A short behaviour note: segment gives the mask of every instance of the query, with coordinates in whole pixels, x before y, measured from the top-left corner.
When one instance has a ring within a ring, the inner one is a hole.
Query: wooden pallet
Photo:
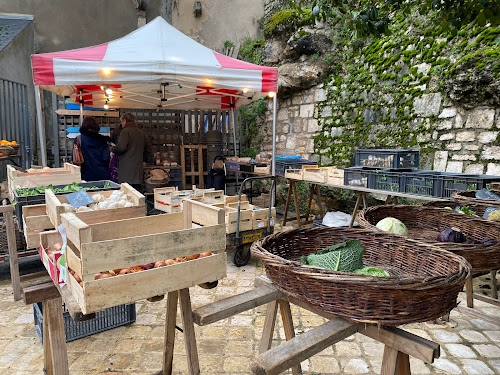
[[[206,164],[204,161],[204,155],[207,151],[207,145],[182,145],[181,148],[182,183],[183,189],[191,188],[192,185],[196,185],[200,188],[204,188],[205,184],[205,178],[208,174]]]

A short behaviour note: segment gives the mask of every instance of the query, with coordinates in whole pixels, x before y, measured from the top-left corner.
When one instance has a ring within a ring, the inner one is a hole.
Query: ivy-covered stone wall
[[[319,51],[308,57],[301,56],[302,64],[311,64],[313,59],[322,61],[322,67],[329,72],[323,82],[308,89],[278,98],[277,147],[279,154],[299,154],[307,158],[315,158],[325,165],[350,166],[356,148],[406,148],[419,149],[421,153],[421,167],[444,171],[475,173],[500,174],[500,28],[471,25],[454,36],[436,28],[431,17],[423,17],[416,13],[411,15],[397,15],[391,29],[392,35],[372,40],[357,39],[348,28],[332,24],[323,26],[322,34],[327,29],[332,44],[328,51]],[[272,116],[269,111],[263,131],[263,150],[270,150],[272,142]],[[317,24],[315,28],[301,28],[285,38],[299,42],[322,29]],[[280,72],[286,68],[286,61],[280,67]]]

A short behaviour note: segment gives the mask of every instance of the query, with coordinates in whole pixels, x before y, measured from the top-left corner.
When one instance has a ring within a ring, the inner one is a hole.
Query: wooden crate
[[[28,250],[29,249],[38,248],[40,244],[40,233],[46,230],[53,230],[55,229],[49,218],[46,213],[46,205],[42,204],[42,205],[23,206],[22,211],[23,215],[22,215],[24,234]]]
[[[80,167],[67,163],[66,162],[62,168],[53,168],[49,171],[43,171],[41,167],[39,171],[30,173],[17,170],[10,165],[7,165],[8,189],[10,199],[14,201],[14,193],[16,189],[30,187],[35,187],[52,184],[53,185],[63,185],[70,184],[74,182],[82,182],[80,171]]]
[[[266,228],[268,223],[269,217],[269,208],[255,209],[255,207],[252,211],[253,215],[253,229],[257,229]],[[276,221],[276,208],[272,206],[271,211],[271,219],[270,226],[274,226]]]
[[[205,191],[203,194],[203,202],[208,203],[206,204],[223,203],[225,202],[225,198],[224,191],[222,190],[215,190],[211,191]]]
[[[238,196],[226,196],[228,195],[224,196],[224,205],[226,205],[230,203],[238,202]],[[246,195],[244,194],[242,194],[241,197],[241,201],[246,201],[248,200]]]
[[[306,181],[322,183],[326,183],[328,179],[328,168],[323,167],[311,166],[303,166],[308,168],[303,168],[303,180]]]
[[[268,175],[270,174],[271,166],[272,165],[260,166],[255,165],[254,168],[254,173],[257,174]]]
[[[45,190],[46,204],[46,211],[52,224],[56,227],[61,223],[60,215],[66,212],[63,203],[69,203],[64,195],[55,195],[53,191],[49,190]],[[134,217],[141,216],[140,213],[145,211],[145,197],[127,183],[123,183],[120,187],[120,190],[126,193],[131,199],[134,206],[133,207],[117,208],[117,210],[124,210],[130,214],[130,217]],[[95,192],[103,195],[107,198],[112,194],[114,190],[109,190],[107,191],[103,191]]]
[[[179,202],[179,208],[180,209],[176,210],[176,204],[173,205],[171,197],[173,193],[178,192],[177,187],[163,187],[154,189],[154,207],[155,209],[169,213],[177,212],[181,210],[180,201]]]
[[[328,184],[337,185],[343,185],[344,183],[344,170],[342,169],[337,169],[336,167],[330,166],[332,167],[328,167],[328,178],[327,182]]]
[[[63,224],[67,227],[68,243],[68,265],[82,280],[81,286],[72,275],[68,272],[68,286],[85,315],[90,313],[121,304],[125,304],[203,283],[217,280],[226,276],[226,256],[225,251],[226,241],[223,209],[210,207],[210,214],[217,218],[217,224],[203,227],[193,227],[192,221],[200,215],[193,209],[201,203],[186,200],[184,212],[121,220],[94,225],[86,223],[70,213],[62,215]],[[210,256],[167,266],[103,279],[94,280],[94,274],[105,271],[125,268],[137,265],[186,256],[207,251],[215,253]],[[202,207],[205,214],[208,208]]]
[[[244,231],[253,230],[253,214],[252,210],[253,206],[246,201],[242,201],[240,207],[240,213],[239,228],[240,232]],[[238,202],[234,203],[230,203],[226,205],[226,220],[225,218],[226,226],[226,233],[235,233],[237,224],[237,214]]]
[[[286,169],[285,172],[285,178],[287,178],[297,180],[303,180],[303,174],[302,169]]]
[[[47,252],[48,246],[54,243],[62,243],[63,242],[61,234],[56,230],[40,233],[39,250],[40,255],[42,262],[50,276],[55,284],[62,284],[63,281],[59,282],[59,277],[60,269],[58,265],[58,261],[62,255],[60,253],[56,254],[54,259],[49,257]]]
[[[47,230],[54,230],[55,228],[46,212],[46,205],[35,205],[31,206],[23,206],[23,214],[24,234],[28,248],[38,248],[40,244],[40,232]],[[87,223],[92,224],[125,219],[136,217],[141,217],[146,216],[145,210],[138,210],[132,211],[121,208],[114,209],[110,209],[88,212],[73,213],[80,219],[83,220]]]

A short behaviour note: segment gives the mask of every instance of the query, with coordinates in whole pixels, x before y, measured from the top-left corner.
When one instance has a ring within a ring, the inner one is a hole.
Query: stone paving
[[[70,373],[75,375],[106,374],[152,374],[161,369],[166,301],[154,303],[141,301],[136,303],[137,319],[135,323],[104,332],[68,343]],[[432,364],[426,364],[419,360],[411,359],[412,375],[439,374],[462,374],[479,375],[500,374],[500,308],[477,301],[473,310],[461,307],[466,312],[453,310],[449,322],[440,324],[426,323],[409,325],[401,327],[413,333],[432,340],[441,345],[441,357]],[[195,326],[202,374],[250,374],[250,365],[255,357],[264,322],[265,305],[225,320],[203,327]],[[43,374],[43,350],[34,327],[32,306],[26,306],[21,302],[13,303],[12,292],[8,279],[0,282],[0,374],[11,375]],[[304,374],[314,375],[339,374],[380,374],[383,345],[360,334],[355,334],[302,363]],[[263,274],[263,269],[253,261],[247,266],[240,268],[233,266],[228,253],[228,275],[215,289],[205,290],[198,287],[191,288],[192,303],[195,307],[251,289],[256,276]],[[294,321],[298,334],[323,323],[324,319],[292,305]],[[174,374],[187,374],[187,365],[182,332],[177,332],[175,341]],[[284,341],[284,333],[281,322],[278,317],[273,346]],[[465,306],[465,294],[460,294],[461,306]]]

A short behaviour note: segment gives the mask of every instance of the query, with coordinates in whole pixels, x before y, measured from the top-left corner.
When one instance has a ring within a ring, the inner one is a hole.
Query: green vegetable
[[[461,206],[457,206],[455,209],[458,213],[462,213],[467,215],[476,216],[477,216],[474,210],[470,209],[469,206],[465,206],[459,207]]]
[[[312,254],[301,257],[301,262],[304,264],[317,267],[326,268],[335,271],[350,272],[363,267],[362,257],[365,249],[359,240],[348,240],[346,242],[334,245],[324,249],[319,250],[316,254]]]
[[[53,185],[46,185],[33,188],[16,189],[17,196],[26,196],[39,195],[44,194],[46,189],[52,190],[55,194],[76,192],[82,190],[89,190],[100,189],[97,186],[85,187],[80,186],[78,183],[74,182],[61,188],[54,188]],[[108,181],[104,186],[104,188],[112,188]]]
[[[408,236],[408,230],[404,224],[399,220],[390,216],[379,221],[375,226],[383,231],[385,231],[404,236]]]
[[[487,219],[493,221],[500,221],[500,210],[495,210],[488,215]]]
[[[363,268],[354,270],[353,273],[368,275],[369,276],[386,277],[391,276],[386,271],[375,267],[365,267]]]

